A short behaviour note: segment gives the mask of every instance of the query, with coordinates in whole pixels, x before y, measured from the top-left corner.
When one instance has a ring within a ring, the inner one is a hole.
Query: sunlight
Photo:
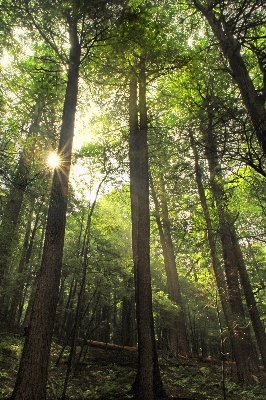
[[[60,160],[59,156],[56,153],[52,152],[54,153],[50,153],[47,159],[48,165],[52,168],[54,169],[55,168],[59,165],[60,161]]]

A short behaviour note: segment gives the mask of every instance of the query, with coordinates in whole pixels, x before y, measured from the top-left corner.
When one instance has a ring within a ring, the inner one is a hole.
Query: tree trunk
[[[131,346],[118,345],[111,343],[96,341],[87,339],[80,339],[80,337],[77,341],[77,342],[79,345],[83,345],[84,343],[92,347],[101,348],[109,350],[113,350],[126,351],[133,353],[137,353],[139,348]]]
[[[29,262],[33,248],[38,227],[39,223],[42,228],[41,231],[41,237],[36,244],[38,251],[36,255],[36,260],[41,260],[42,254],[42,250],[44,241],[45,233],[45,229],[44,225],[47,218],[47,210],[43,211],[43,207],[41,206],[37,213],[34,226],[31,237],[27,253],[27,263]],[[30,316],[33,304],[34,296],[38,279],[40,271],[40,267],[36,266],[33,272],[34,278],[30,277],[30,292],[27,307],[22,325],[25,328],[29,326]]]
[[[25,263],[27,266],[30,262],[32,254],[33,248],[34,242],[35,244],[35,239],[38,228],[40,217],[40,211],[34,211],[38,213],[35,217],[34,225],[31,234],[28,247],[27,250],[25,259]],[[33,284],[32,281],[33,283],[32,275],[33,273],[29,267],[26,287],[25,288],[25,295],[29,286],[31,290],[33,293],[35,289],[35,280]],[[22,307],[19,308],[21,308],[18,314],[17,319],[17,323],[19,326],[20,322],[22,313]],[[30,311],[31,309],[31,305],[29,308],[29,301],[27,306],[27,310],[26,313],[28,313],[28,307]],[[41,243],[43,243],[43,240],[41,240]],[[39,259],[39,256],[35,258]],[[26,314],[25,315],[25,321],[26,319]],[[23,325],[26,326],[28,325]]]
[[[164,262],[167,280],[167,284],[169,296],[169,299],[178,305],[178,310],[175,316],[173,326],[170,333],[170,350],[175,356],[177,351],[184,356],[189,354],[186,330],[185,318],[182,299],[180,284],[176,266],[174,248],[172,240],[170,224],[168,213],[168,208],[166,200],[166,196],[163,179],[161,177],[161,187],[162,191],[161,198],[162,222],[160,216],[160,207],[158,198],[151,178],[151,190],[152,196],[155,206],[155,216],[159,232],[160,240],[163,252]]]
[[[217,254],[215,241],[213,233],[212,225],[207,203],[207,201],[201,177],[201,172],[196,145],[192,133],[190,133],[190,140],[194,155],[196,179],[198,187],[200,199],[206,223],[212,263],[217,285],[219,295],[230,337],[231,344],[236,362],[238,377],[239,375],[240,380],[251,380],[251,374],[248,368],[248,363],[246,363],[246,354],[243,350],[243,345],[240,337],[236,331],[236,320],[229,301],[229,297],[227,285],[224,276],[224,272],[220,264],[219,258]]]
[[[223,253],[224,264],[228,293],[229,300],[234,320],[234,342],[238,339],[239,343],[236,343],[234,348],[239,378],[242,382],[252,380],[251,376],[252,372],[258,372],[259,368],[258,361],[254,351],[254,347],[252,343],[249,326],[245,320],[245,315],[239,283],[237,261],[234,247],[232,241],[230,226],[232,223],[232,217],[227,208],[227,197],[223,187],[223,178],[221,172],[221,167],[218,160],[218,154],[214,136],[212,129],[212,117],[209,113],[209,124],[204,134],[206,159],[208,160],[210,175],[210,183],[218,214],[219,226],[219,230]],[[242,351],[236,357],[236,348],[241,347]]]
[[[140,63],[139,82],[139,104],[140,122],[138,127],[137,94],[138,83],[136,75],[132,73],[130,85],[129,113],[130,119],[130,146],[129,150],[130,164],[130,187],[132,222],[132,242],[134,269],[136,305],[136,311],[138,338],[138,369],[134,387],[137,400],[152,400],[158,397],[163,398],[165,394],[160,374],[155,338],[152,308],[152,297],[150,267],[150,229],[149,196],[148,156],[147,133],[146,87],[145,66],[145,62],[143,58]]]
[[[11,329],[16,326],[16,317],[17,309],[21,301],[23,294],[24,282],[26,281],[25,272],[27,265],[27,257],[29,245],[31,231],[31,227],[33,215],[33,207],[32,207],[26,228],[26,230],[20,260],[19,265],[16,272],[16,279],[13,291],[13,295],[9,312],[8,319],[8,324]]]
[[[67,398],[66,395],[68,383],[71,372],[75,368],[76,348],[77,343],[79,328],[80,330],[82,319],[82,313],[84,306],[84,294],[86,285],[86,281],[88,262],[89,250],[90,246],[91,230],[91,226],[92,216],[96,205],[97,199],[100,189],[106,178],[106,175],[99,184],[95,198],[89,210],[87,220],[81,254],[83,258],[82,263],[82,273],[80,286],[77,300],[77,304],[74,315],[74,323],[73,328],[71,334],[71,339],[70,352],[68,360],[68,364],[65,378],[64,385],[61,398],[63,399]]]
[[[135,346],[136,344],[135,323],[136,325],[135,318],[135,305],[134,296],[132,292],[133,283],[133,279],[130,278],[127,285],[129,293],[129,296],[124,296],[122,300],[121,323],[121,344],[128,346]]]
[[[73,21],[69,23],[70,51],[68,76],[58,151],[62,165],[55,169],[54,173],[48,213],[44,246],[40,274],[37,284],[28,332],[22,354],[16,383],[11,400],[46,400],[46,384],[48,373],[49,356],[56,310],[60,280],[63,250],[67,203],[68,186],[74,131],[74,126],[78,89],[78,76],[80,60],[80,46],[77,34],[77,23]]]
[[[58,331],[54,333],[56,334],[60,342],[62,342],[68,334],[68,332],[72,332],[74,310],[73,303],[74,302],[78,284],[78,280],[76,274],[74,274],[72,278],[68,295],[66,303],[62,311],[62,315],[60,315],[60,320],[58,324]]]
[[[225,20],[225,18],[221,18],[217,19],[213,10],[211,7],[205,8],[198,0],[194,0],[194,3],[197,9],[202,12],[202,13],[210,24],[212,30],[218,41],[223,54],[228,61],[233,73],[233,77],[237,84],[241,94],[243,102],[251,119],[257,138],[265,157],[266,157],[266,112],[264,107],[265,103],[265,98],[263,102],[259,95],[256,91],[254,85],[250,76],[244,60],[241,54],[241,43],[236,38],[231,30],[229,25]]]
[[[18,222],[25,191],[28,185],[31,161],[31,153],[33,149],[32,143],[28,149],[26,144],[20,155],[16,171],[13,178],[12,185],[8,196],[7,201],[3,215],[0,230],[0,286],[1,290],[0,305],[0,312],[2,315],[2,320],[6,320],[7,316],[7,304],[8,300],[4,290],[8,287],[8,275],[10,258],[15,245],[15,240],[17,237],[17,232]],[[28,141],[32,140],[32,135],[38,131],[41,117],[40,107],[36,104],[34,112],[33,122],[29,128]]]
[[[231,228],[231,232],[232,240],[237,260],[238,270],[248,309],[253,328],[259,349],[264,367],[266,371],[266,336],[263,324],[260,318],[256,302],[248,274],[243,257],[242,251],[238,241],[236,233],[234,228]]]

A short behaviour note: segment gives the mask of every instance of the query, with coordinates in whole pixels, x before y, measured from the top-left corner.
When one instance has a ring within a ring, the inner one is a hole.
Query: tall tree
[[[60,76],[56,66],[49,59],[50,54],[42,43],[35,48],[32,56],[24,55],[22,47],[20,52],[16,51],[12,65],[3,67],[3,84],[5,89],[8,108],[5,115],[5,128],[6,132],[12,131],[14,141],[18,138],[15,145],[16,155],[13,162],[14,166],[8,168],[5,161],[2,165],[1,172],[5,185],[9,189],[9,193],[5,196],[2,219],[0,228],[2,240],[0,247],[1,260],[0,265],[0,286],[2,277],[4,277],[4,294],[12,284],[11,273],[16,271],[11,257],[18,246],[19,217],[21,219],[29,197],[39,197],[46,189],[48,175],[46,171],[47,167],[45,163],[47,148],[51,149],[56,139],[55,129],[58,122],[56,112],[59,104],[61,91],[57,82]],[[8,312],[8,295],[1,302],[1,310],[6,319]],[[3,148],[7,140],[6,133],[2,139]],[[43,179],[41,188],[38,181],[41,175]],[[12,116],[17,112],[16,125]],[[6,154],[5,159],[11,158]]]
[[[58,149],[61,165],[54,170],[50,201],[47,220],[45,240],[40,273],[35,294],[28,332],[22,354],[17,378],[11,399],[45,399],[49,357],[51,343],[60,281],[66,214],[68,186],[74,130],[75,113],[77,101],[79,68],[81,51],[77,30],[77,17],[68,16],[70,48],[68,78],[62,118],[62,124]]]
[[[79,70],[83,48],[85,57],[93,42],[100,37],[108,25],[113,11],[105,1],[91,5],[78,4],[70,1],[65,8],[60,2],[53,5],[45,2],[40,9],[42,20],[36,14],[36,10],[32,4],[26,3],[25,10],[32,24],[45,39],[57,54],[62,57],[53,36],[49,36],[54,30],[47,18],[55,15],[59,20],[60,24],[65,23],[69,36],[70,50],[69,48],[67,82],[58,149],[58,155],[60,159],[60,164],[54,171],[46,228],[45,240],[44,245],[40,272],[37,284],[28,332],[22,354],[17,379],[11,400],[20,399],[42,400],[46,398],[46,385],[48,370],[49,355],[58,298],[64,242],[69,178],[74,130],[75,115],[77,103]],[[51,27],[51,31],[47,28]]]
[[[230,291],[233,287],[235,291],[238,286],[238,282],[233,285],[230,279],[226,281],[224,275],[224,271],[220,264],[217,252],[217,246],[215,242],[211,220],[205,192],[202,181],[201,174],[201,168],[199,163],[199,159],[194,137],[190,132],[190,138],[195,160],[195,170],[200,199],[204,214],[207,228],[209,245],[213,268],[216,280],[219,295],[229,333],[233,351],[236,362],[239,379],[242,381],[252,381],[250,370],[246,362],[246,352],[244,355],[242,346],[243,344],[241,337],[247,338],[245,331],[240,337],[237,326],[240,322],[237,322],[236,311],[234,308],[234,304],[230,303],[230,298],[234,297]],[[245,348],[246,350],[250,346],[250,342]],[[228,288],[227,283],[232,286]],[[225,262],[228,262],[227,258]],[[228,277],[228,270],[227,275]]]
[[[206,4],[202,1],[194,0],[195,7],[202,13],[207,20],[219,44],[220,48],[230,67],[229,72],[234,79],[238,86],[245,106],[252,122],[257,139],[263,151],[264,157],[266,157],[266,113],[265,109],[266,93],[265,87],[266,79],[265,50],[265,46],[260,44],[265,35],[266,7],[260,0],[255,0],[241,1],[241,5],[235,3],[229,2],[225,6],[223,1],[213,2]],[[257,60],[257,68],[261,75],[260,83],[260,87],[257,87],[250,72],[248,63],[243,55],[245,48],[250,48],[254,54]]]
[[[150,265],[150,226],[149,203],[149,187],[148,156],[147,133],[148,133],[146,99],[146,82],[145,59],[143,55],[139,61],[138,69],[132,71],[132,76],[130,82],[129,115],[130,119],[130,145],[129,149],[130,167],[130,187],[132,222],[132,242],[134,269],[136,300],[136,308],[138,339],[138,368],[137,375],[134,387],[135,389],[136,399],[142,400],[147,398],[152,399],[165,397],[165,393],[160,374],[155,338],[152,308],[152,299]]]
[[[212,108],[207,98],[208,120],[207,127],[203,134],[204,135],[205,151],[208,162],[210,174],[210,182],[218,213],[219,225],[219,232],[222,245],[225,271],[228,289],[229,300],[234,317],[235,327],[235,332],[245,346],[245,356],[249,359],[250,366],[246,368],[247,363],[246,359],[239,360],[238,369],[243,371],[240,375],[240,380],[248,380],[250,375],[250,369],[254,368],[258,368],[256,359],[254,356],[254,349],[252,345],[249,329],[245,328],[245,314],[239,284],[237,264],[236,254],[231,233],[232,217],[228,209],[228,200],[223,185],[223,179],[221,166],[219,163],[217,146],[213,132],[213,127]]]
[[[170,333],[170,349],[173,354],[176,355],[178,350],[178,354],[188,355],[189,352],[186,331],[185,318],[180,282],[176,266],[174,246],[172,238],[167,201],[167,196],[163,177],[161,175],[161,194],[160,198],[161,202],[161,213],[160,210],[160,205],[151,176],[150,179],[151,192],[155,208],[155,215],[162,247],[167,280],[167,284],[169,295],[169,299],[175,303],[178,307]]]
[[[30,168],[33,158],[33,153],[35,145],[35,140],[34,136],[39,128],[41,117],[41,110],[38,103],[36,105],[33,114],[33,121],[30,127],[27,141],[32,144],[28,145],[26,143],[21,152],[16,170],[12,179],[12,185],[10,189],[2,219],[0,228],[0,232],[2,239],[0,243],[0,286],[2,287],[1,294],[2,298],[1,305],[1,312],[3,320],[7,318],[8,308],[8,299],[6,295],[4,295],[4,288],[6,288],[8,284],[8,274],[10,259],[13,249],[12,244],[15,240],[14,239],[17,235],[17,231],[20,212],[22,207],[23,197],[29,183],[30,175]]]

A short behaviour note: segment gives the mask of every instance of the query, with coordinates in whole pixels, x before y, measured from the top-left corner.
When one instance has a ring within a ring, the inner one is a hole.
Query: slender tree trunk
[[[73,275],[67,299],[66,304],[63,309],[63,313],[61,320],[59,324],[59,328],[57,334],[59,338],[60,342],[64,337],[64,340],[67,336],[67,341],[69,341],[69,339],[68,332],[72,332],[72,325],[73,327],[71,316],[72,318],[73,312],[73,303],[74,301],[77,288],[78,281],[77,276]]]
[[[73,329],[71,333],[71,338],[70,353],[68,358],[67,369],[61,398],[62,400],[67,399],[66,393],[69,379],[71,372],[75,366],[76,348],[78,336],[78,332],[81,324],[82,314],[82,308],[84,300],[84,292],[86,279],[86,275],[87,269],[83,265],[83,271],[81,283],[80,288],[78,295],[78,300],[74,318],[74,324]]]
[[[128,346],[136,346],[136,336],[135,331],[136,327],[135,318],[135,305],[134,294],[132,291],[134,284],[133,279],[129,278],[127,286],[128,291],[128,295],[123,297],[122,302],[121,319],[120,344]]]
[[[245,106],[252,122],[257,138],[265,157],[266,157],[266,122],[265,99],[262,100],[256,91],[253,83],[246,66],[245,62],[241,53],[241,44],[237,39],[231,30],[229,25],[225,20],[225,18],[221,18],[217,19],[213,10],[211,7],[204,7],[199,0],[193,0],[196,7],[205,17],[209,23],[214,34],[218,41],[223,54],[228,61],[232,70],[234,79],[238,86]]]
[[[138,370],[134,388],[137,400],[152,400],[158,397],[164,398],[165,394],[160,374],[155,338],[152,308],[152,299],[150,265],[150,226],[149,203],[148,147],[147,142],[147,124],[146,91],[145,62],[143,58],[140,63],[139,84],[139,104],[140,122],[138,126],[137,93],[138,81],[136,75],[132,74],[130,85],[130,99],[129,104],[130,126],[130,147],[129,151],[130,161],[130,187],[132,222],[132,241],[134,268],[136,303],[137,331],[138,331]]]
[[[176,266],[174,248],[172,240],[170,224],[166,199],[165,200],[166,195],[164,186],[164,182],[161,182],[161,188],[162,192],[161,196],[162,222],[160,216],[160,207],[158,198],[151,177],[150,182],[152,196],[155,206],[155,216],[159,232],[160,240],[163,252],[164,262],[166,273],[169,299],[179,306],[175,316],[173,326],[170,333],[170,350],[175,356],[177,351],[183,355],[188,355],[189,353],[186,330],[185,317],[179,279]]]
[[[239,274],[247,305],[250,317],[255,335],[261,356],[264,367],[266,371],[266,336],[264,327],[259,314],[256,302],[248,274],[243,257],[242,251],[238,241],[236,233],[233,226],[231,229],[231,234],[232,240],[236,255]]]
[[[31,259],[34,244],[40,218],[40,211],[37,211],[37,215],[36,215],[33,228],[31,234],[28,247],[27,250],[25,260],[25,264],[28,265]],[[27,288],[31,288],[32,292],[34,292],[35,286],[35,281],[32,285],[33,280],[32,277],[32,272],[29,268],[27,279],[27,285],[26,285],[24,297],[23,302],[20,307],[17,318],[17,324],[19,325],[20,323],[23,307],[22,307],[25,301],[27,290]],[[29,314],[28,308],[30,310],[31,310],[31,306],[29,306],[30,301],[29,300],[27,307],[26,313],[25,316],[25,321],[23,322],[27,321],[27,313]],[[43,243],[42,239],[40,243]],[[27,325],[23,324],[25,325],[23,326],[29,326]]]
[[[243,349],[241,338],[236,331],[236,320],[232,311],[231,305],[229,301],[229,297],[227,285],[224,276],[224,271],[220,264],[216,249],[216,245],[213,233],[212,225],[207,203],[207,201],[201,177],[201,172],[196,145],[192,133],[190,133],[190,140],[194,155],[196,179],[198,187],[200,199],[206,223],[212,263],[217,285],[219,295],[222,307],[229,333],[232,347],[236,362],[238,375],[241,380],[251,380],[251,375],[250,371],[246,369],[246,354]]]
[[[221,172],[221,167],[218,160],[218,153],[212,129],[212,120],[211,113],[209,113],[209,121],[207,129],[204,133],[206,157],[208,161],[210,174],[210,182],[213,195],[215,200],[218,213],[220,237],[222,246],[225,272],[229,299],[230,304],[234,320],[234,336],[236,341],[238,337],[241,344],[236,343],[234,350],[239,345],[242,350],[236,357],[236,362],[238,366],[238,373],[240,381],[246,381],[253,380],[251,376],[252,372],[258,372],[259,368],[257,359],[252,342],[249,326],[245,319],[245,315],[239,283],[237,260],[234,247],[232,242],[232,238],[230,228],[232,217],[227,208],[227,201],[226,194],[223,187],[223,178]],[[246,350],[243,356],[243,347]]]
[[[14,328],[16,324],[16,317],[17,309],[22,299],[25,279],[25,270],[27,266],[27,256],[29,245],[31,230],[31,226],[33,215],[33,206],[28,219],[25,235],[19,265],[16,272],[17,275],[14,287],[8,319],[8,323],[11,328]]]
[[[61,166],[55,169],[54,173],[49,206],[44,246],[41,267],[31,315],[29,328],[22,354],[16,383],[11,400],[46,400],[46,384],[48,373],[49,356],[58,298],[63,250],[67,203],[68,186],[74,131],[74,126],[78,89],[78,79],[80,59],[80,46],[77,34],[77,25],[76,21],[69,22],[70,52],[68,76],[58,151],[61,161]]]
[[[34,272],[35,278],[31,278],[30,293],[28,302],[27,307],[22,325],[23,325],[24,329],[28,328],[33,304],[34,296],[36,290],[36,286],[38,279],[39,274],[40,272],[40,268],[36,267]],[[41,216],[40,211],[39,211],[36,217],[35,222],[30,241],[27,254],[27,262],[29,262],[31,255],[35,238],[36,233],[38,228],[38,223],[40,219],[40,217],[42,219],[41,220],[40,224],[42,227],[46,220],[46,211],[42,217]],[[42,251],[44,240],[45,233],[45,229],[43,227],[41,235],[41,238],[38,244],[39,244],[39,250],[37,254],[36,259],[40,260],[42,256]]]
[[[86,283],[87,270],[88,264],[88,260],[90,244],[91,232],[91,225],[92,217],[96,204],[99,192],[103,184],[107,177],[107,174],[99,184],[95,198],[89,210],[87,220],[84,238],[81,253],[83,258],[82,265],[82,274],[80,287],[78,295],[77,304],[75,312],[74,320],[74,324],[71,336],[71,343],[70,352],[68,360],[68,364],[62,394],[62,399],[67,399],[66,395],[69,378],[71,372],[75,366],[76,350],[76,346],[78,337],[78,333],[81,326],[82,316],[82,309],[84,306],[84,295]]]
[[[2,315],[2,321],[7,318],[7,307],[8,300],[5,291],[9,284],[8,280],[10,258],[15,245],[15,241],[17,237],[18,222],[24,196],[26,190],[28,185],[31,161],[31,152],[34,146],[30,145],[28,149],[26,145],[22,151],[19,159],[16,171],[13,178],[12,184],[4,211],[0,228],[0,290],[1,294],[0,301],[0,312]],[[36,104],[34,112],[33,122],[30,127],[27,139],[32,140],[32,135],[38,131],[41,117],[40,107]]]

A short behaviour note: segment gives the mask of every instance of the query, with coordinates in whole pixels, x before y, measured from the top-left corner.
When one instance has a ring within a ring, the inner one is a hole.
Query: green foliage
[[[174,317],[178,311],[179,307],[169,299],[167,294],[166,294],[162,291],[155,291],[154,289],[153,294],[153,310],[155,315],[155,319],[158,319],[158,323],[161,329],[162,328],[170,328],[174,320]]]
[[[0,362],[2,363],[5,357],[5,356],[9,356],[14,359],[19,357],[21,351],[22,345],[21,341],[18,337],[14,336],[6,335],[3,333],[1,333],[0,348]]]
[[[59,325],[69,299],[71,304],[67,311],[71,327],[85,268],[86,272],[81,331],[85,334],[93,325],[97,316],[99,325],[115,315],[118,320],[109,322],[115,332],[122,320],[123,298],[131,299],[133,290],[132,284],[131,223],[129,194],[128,149],[128,81],[132,72],[137,73],[139,58],[145,56],[147,69],[147,101],[149,125],[149,163],[154,185],[160,196],[165,196],[169,212],[169,218],[184,306],[190,346],[197,340],[199,354],[201,349],[200,336],[207,342],[209,354],[212,345],[219,349],[220,334],[217,313],[221,310],[212,269],[206,226],[195,180],[194,161],[189,142],[189,132],[193,132],[199,153],[201,173],[216,242],[218,259],[222,260],[217,209],[211,190],[206,154],[207,144],[201,133],[212,127],[215,136],[221,172],[215,183],[223,185],[225,192],[224,207],[237,232],[262,321],[266,317],[265,266],[265,163],[236,85],[227,74],[228,67],[222,58],[210,30],[191,2],[132,0],[128,2],[114,1],[21,1],[16,2],[2,1],[0,14],[1,46],[11,57],[10,65],[1,66],[0,123],[1,136],[0,143],[0,216],[4,212],[20,154],[26,156],[29,179],[18,230],[18,244],[13,252],[10,269],[13,278],[17,277],[17,271],[32,197],[36,198],[33,222],[39,218],[32,256],[24,277],[23,316],[26,309],[35,275],[40,263],[51,173],[45,163],[47,153],[57,147],[65,88],[69,46],[67,27],[70,21],[78,21],[79,38],[82,44],[82,62],[76,135],[83,129],[86,142],[73,157],[71,188],[69,192],[61,295],[58,316]],[[231,19],[237,37],[241,39],[243,56],[256,90],[262,93],[265,79],[265,17],[255,4],[248,19],[246,13],[251,2],[241,2],[242,8],[216,1],[214,9],[217,14]],[[165,272],[160,241],[154,217],[154,206],[151,200],[151,261],[154,311],[156,326],[169,328],[178,309],[168,298]],[[186,367],[173,370],[172,383],[180,388],[191,387],[190,396],[206,397],[220,387],[220,374],[215,381],[209,367],[203,365],[191,374]],[[112,363],[104,380],[100,369],[93,372],[80,396],[91,396],[101,391],[111,395],[116,391],[115,376],[122,374],[122,368]],[[228,398],[263,398],[261,387],[243,388],[228,379],[226,383]],[[3,354],[18,355],[12,340],[2,341]],[[90,229],[87,259],[84,259],[83,244],[87,239],[86,226],[90,216]],[[39,129],[28,135],[36,114],[36,108],[40,113]],[[123,394],[131,384],[123,381]],[[79,384],[78,379],[71,383],[72,389]],[[12,295],[13,283],[12,279],[8,293]],[[165,194],[161,187],[161,179],[165,186]],[[4,369],[1,376],[7,376]]]
[[[132,398],[130,391],[135,378],[137,355],[133,353],[113,351],[95,348],[89,348],[87,356],[79,366],[79,370],[71,375],[68,391],[68,398],[75,400],[87,397],[93,400],[101,398],[117,399],[119,395],[125,398]],[[223,400],[221,366],[215,362],[202,362],[192,359],[168,360],[164,357],[160,360],[162,376],[169,395],[176,397],[196,398],[200,400],[211,398],[215,400]],[[13,388],[13,383],[23,340],[21,337],[1,335],[0,350],[1,358],[0,362],[1,384],[0,393],[3,399],[9,397]],[[226,396],[228,400],[256,399],[263,400],[265,396],[265,387],[254,382],[254,385],[240,385],[234,378],[234,370],[232,365],[225,367],[225,384]],[[47,400],[61,395],[64,380],[65,368],[65,362],[61,362],[58,366],[54,365],[61,349],[57,343],[53,343],[51,354],[51,367],[49,373]]]

